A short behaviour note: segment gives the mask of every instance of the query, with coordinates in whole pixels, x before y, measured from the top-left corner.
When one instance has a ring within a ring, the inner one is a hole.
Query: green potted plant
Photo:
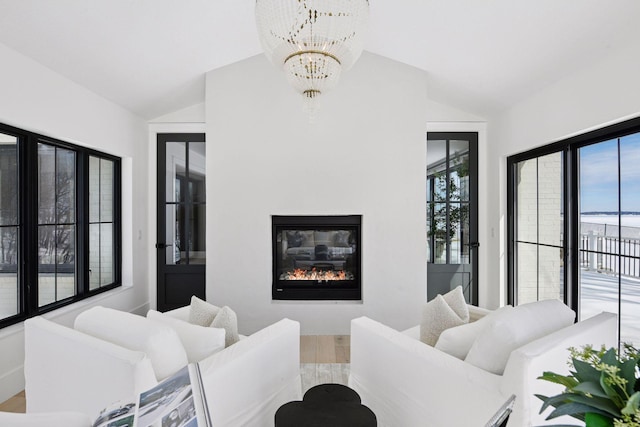
[[[586,427],[640,427],[640,383],[639,379],[640,365],[640,352],[631,345],[625,343],[620,353],[614,348],[596,350],[591,346],[585,346],[580,349],[570,348],[571,357],[569,364],[572,368],[568,376],[545,371],[539,379],[562,385],[566,389],[561,393],[551,397],[535,395],[543,401],[540,413],[549,407],[555,408],[546,419],[552,419],[563,415],[567,415],[585,422]]]

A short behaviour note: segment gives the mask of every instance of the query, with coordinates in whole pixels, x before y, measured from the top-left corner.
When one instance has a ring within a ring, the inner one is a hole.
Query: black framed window
[[[121,285],[120,265],[121,261],[120,190],[120,158],[24,130],[0,124],[0,327],[7,326]]]
[[[617,313],[619,320],[619,341],[640,344],[640,169],[636,166],[640,160],[640,117],[516,155],[508,157],[508,260],[508,303],[519,304],[542,299],[559,298],[577,312],[579,320],[585,319],[603,311]]]

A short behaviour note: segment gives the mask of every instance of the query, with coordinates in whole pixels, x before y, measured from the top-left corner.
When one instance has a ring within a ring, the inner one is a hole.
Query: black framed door
[[[205,300],[206,218],[206,171],[206,162],[205,135],[201,133],[195,134],[158,134],[157,139],[157,273],[157,307],[160,312],[188,305],[193,294]]]
[[[427,272],[427,297],[429,301],[439,294],[443,294],[458,286],[462,286],[467,303],[478,305],[478,211],[477,207],[478,195],[478,134],[466,132],[428,132],[427,137],[427,242],[428,247]]]

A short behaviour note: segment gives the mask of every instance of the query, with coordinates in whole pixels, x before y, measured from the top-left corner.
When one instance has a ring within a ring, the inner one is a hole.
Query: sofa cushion
[[[213,328],[222,328],[225,332],[225,348],[237,342],[239,339],[237,323],[237,317],[234,311],[227,306],[223,306],[220,310],[210,325]]]
[[[87,334],[132,350],[142,351],[150,358],[158,382],[165,379],[188,364],[187,355],[177,334],[173,329],[137,315],[113,309],[97,306],[86,311],[77,316],[73,327],[77,330]]]
[[[165,325],[173,329],[179,337],[186,352],[188,360],[191,364],[197,362],[225,348],[225,330],[220,328],[203,327],[199,325],[195,325],[154,310],[150,310],[147,314],[147,318]]]
[[[502,374],[512,351],[526,344],[553,332],[573,324],[575,317],[575,313],[559,300],[544,300],[517,306],[501,316],[490,321],[489,325],[480,333],[467,354],[465,361],[484,370],[500,375]]]
[[[464,324],[465,322],[447,302],[442,295],[437,295],[434,299],[429,302],[423,307],[420,328],[420,340],[425,343],[431,346],[435,345],[441,333],[446,329]]]
[[[447,329],[441,333],[435,347],[440,350],[462,360],[464,360],[476,339],[485,328],[489,326],[491,321],[503,315],[513,308],[509,305],[500,308],[473,322],[454,327]]]
[[[193,324],[206,327],[210,326],[212,322],[218,313],[220,308],[201,299],[195,296],[191,296],[190,309],[188,321]]]

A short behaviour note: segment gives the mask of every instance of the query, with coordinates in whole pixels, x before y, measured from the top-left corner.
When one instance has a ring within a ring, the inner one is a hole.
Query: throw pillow
[[[298,231],[287,231],[286,234],[286,238],[288,243],[288,247],[292,248],[295,247],[300,247],[302,243],[302,236],[300,232]]]
[[[189,317],[188,321],[192,324],[208,327],[212,322],[218,313],[220,308],[205,301],[195,296],[192,296],[191,300]]]
[[[489,372],[502,375],[512,352],[522,346],[562,328],[569,326],[574,322],[575,314],[572,310],[559,300],[544,300],[518,306],[508,311],[505,315],[491,321],[489,326],[479,334],[466,357],[465,361]]]
[[[192,324],[187,322],[164,314],[154,310],[150,310],[147,314],[147,318],[151,320],[165,325],[171,328],[176,332],[184,347],[187,355],[188,361],[192,363],[198,362],[215,353],[225,348],[225,329],[205,327]]]
[[[422,317],[420,327],[420,340],[425,343],[431,346],[435,345],[441,333],[445,330],[449,328],[461,325],[465,323],[455,311],[451,308],[442,295],[438,295],[425,305],[422,312]]]
[[[223,306],[220,310],[213,321],[210,326],[214,328],[221,328],[225,330],[225,348],[237,342],[239,338],[237,323],[237,317],[234,311],[227,306]]]
[[[465,323],[469,323],[469,312],[467,304],[463,293],[462,286],[458,286],[442,296],[447,303],[461,319]]]
[[[154,322],[144,317],[123,311],[97,306],[86,311],[77,316],[74,325],[74,329],[131,350],[143,351],[151,361],[157,380],[161,381],[170,376],[188,364],[188,359],[184,348],[180,339],[174,330],[164,325]]]
[[[490,313],[474,322],[450,328],[442,332],[435,346],[438,349],[459,359],[464,360],[476,339],[483,330],[489,326],[491,322],[508,312],[513,307],[509,305],[500,308]]]

